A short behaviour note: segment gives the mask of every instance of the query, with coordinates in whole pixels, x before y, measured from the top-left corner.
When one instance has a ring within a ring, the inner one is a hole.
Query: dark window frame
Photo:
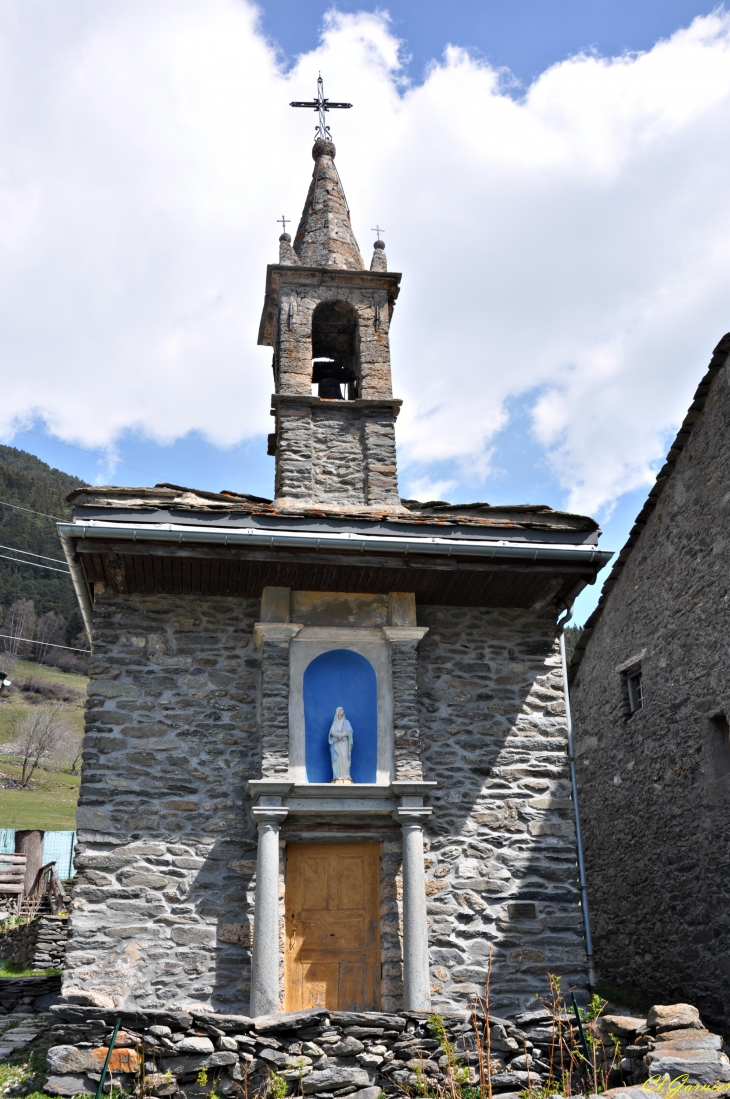
[[[642,669],[642,665],[638,663],[624,670],[621,674],[622,691],[624,700],[625,716],[627,720],[643,709],[645,702]]]

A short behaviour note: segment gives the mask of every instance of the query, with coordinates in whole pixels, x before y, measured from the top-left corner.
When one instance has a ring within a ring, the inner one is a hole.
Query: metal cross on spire
[[[287,219],[283,214],[281,219],[277,219],[277,223],[282,223],[283,227],[283,234],[286,234],[286,224],[290,222],[292,219]]]
[[[304,108],[311,108],[319,113],[319,121],[315,131],[315,139],[331,140],[331,132],[326,123],[326,113],[331,109],[348,109],[352,107],[351,103],[331,101],[324,97],[322,77],[320,73],[317,83],[317,99],[310,101],[294,101],[289,104],[293,107]]]
[[[381,238],[381,234],[386,231],[377,225],[370,230],[377,234],[377,239],[380,240]]]

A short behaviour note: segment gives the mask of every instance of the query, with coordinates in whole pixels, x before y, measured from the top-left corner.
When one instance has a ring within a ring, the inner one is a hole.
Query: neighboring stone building
[[[197,491],[166,484],[151,489],[87,488],[74,493],[74,521],[59,527],[93,642],[74,893],[64,990],[67,1001],[109,1007],[195,1004],[256,1014],[321,1005],[351,1009],[461,1007],[484,989],[489,953],[493,949],[492,1009],[517,1009],[545,990],[548,970],[584,986],[586,964],[576,871],[576,841],[566,755],[566,725],[556,619],[611,555],[597,549],[595,522],[540,506],[423,504],[398,498],[394,427],[400,404],[391,391],[389,330],[401,276],[388,271],[382,241],[366,271],[355,240],[329,140],[316,140],[314,175],[294,244],[282,234],[279,263],[269,267],[259,342],[273,347],[276,499]],[[340,705],[353,731],[351,783],[334,781],[329,739],[347,735],[332,721]]]
[[[570,664],[574,681],[571,693],[587,871],[597,966],[603,979],[644,991],[648,997],[667,1003],[677,998],[697,1003],[707,1020],[730,1021],[730,648],[728,642],[728,610],[730,595],[730,414],[729,333],[720,341],[662,470],[604,586],[598,608],[589,619]]]

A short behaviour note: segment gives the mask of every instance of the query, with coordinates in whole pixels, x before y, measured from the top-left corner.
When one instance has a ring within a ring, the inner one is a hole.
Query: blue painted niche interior
[[[338,649],[326,652],[315,658],[306,668],[303,679],[303,692],[305,727],[305,762],[308,782],[327,783],[332,781],[333,775],[328,735],[337,707],[342,706],[353,729],[353,747],[351,763],[351,775],[354,783],[375,783],[377,775],[377,682],[374,668],[366,658],[352,650]]]

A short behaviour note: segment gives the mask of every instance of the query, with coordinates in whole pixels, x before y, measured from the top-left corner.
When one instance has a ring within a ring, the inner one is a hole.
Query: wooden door
[[[291,844],[287,846],[286,893],[285,1011],[294,1011],[323,1006],[333,1010],[378,1010],[380,1005],[379,866],[379,844]]]

